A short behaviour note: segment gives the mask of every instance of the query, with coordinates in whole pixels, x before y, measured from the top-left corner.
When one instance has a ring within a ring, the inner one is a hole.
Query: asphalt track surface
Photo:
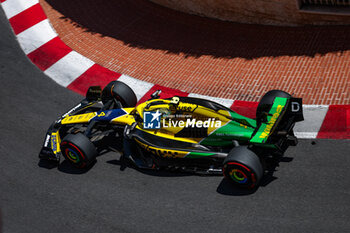
[[[2,10],[0,8],[0,76],[1,80],[0,103],[1,118],[0,125],[0,201],[2,232],[187,232],[350,232],[350,168],[350,141],[316,140],[313,146],[310,140],[301,141],[297,147],[290,148],[286,154],[286,162],[281,162],[270,183],[252,192],[235,189],[220,176],[202,176],[165,172],[148,173],[128,168],[121,170],[117,153],[108,153],[98,158],[98,162],[90,170],[82,171],[73,168],[64,160],[57,169],[40,166],[37,156],[43,141],[46,130],[54,119],[80,100],[81,96],[57,85],[31,64],[17,44]]]

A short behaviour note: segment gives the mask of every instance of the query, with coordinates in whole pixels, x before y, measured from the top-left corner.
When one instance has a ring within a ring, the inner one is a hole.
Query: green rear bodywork
[[[211,156],[215,155],[215,153],[208,153],[202,152],[204,153],[200,152],[191,152],[185,157],[188,158],[200,158],[204,157]]]
[[[202,140],[200,144],[204,145],[213,146],[228,146],[232,145],[232,140],[249,141],[256,127],[256,121],[238,114],[232,111],[231,110],[230,114],[233,120],[228,121],[227,123],[220,128],[216,130],[212,133],[206,138]]]
[[[283,115],[284,111],[283,110],[287,103],[287,99],[286,98],[276,97],[273,105],[267,117],[267,123],[261,123],[260,127],[259,128],[253,137],[250,141],[251,143],[256,144],[264,144],[273,131],[274,126],[278,124],[279,121]]]
[[[201,141],[200,144],[208,146],[228,146],[232,145],[232,140],[236,140],[242,142],[249,142],[253,144],[258,144],[265,147],[274,147],[274,144],[266,144],[266,141],[273,131],[274,127],[279,121],[283,115],[284,111],[283,111],[286,105],[288,100],[287,98],[277,97],[267,117],[267,122],[261,124],[256,131],[257,124],[256,120],[251,119],[238,114],[236,112],[230,111],[232,119],[223,126],[213,132],[206,138]]]

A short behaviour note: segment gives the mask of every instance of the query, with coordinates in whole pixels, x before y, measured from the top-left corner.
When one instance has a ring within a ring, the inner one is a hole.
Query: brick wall
[[[345,24],[350,25],[350,8],[348,16],[346,13],[347,9],[344,11],[335,13],[334,11],[327,12],[327,9],[307,9],[307,11],[299,10],[299,5],[302,0],[149,0],[151,1],[164,6],[188,13],[237,22],[250,23],[281,25],[294,25],[313,24],[317,25],[328,24]]]

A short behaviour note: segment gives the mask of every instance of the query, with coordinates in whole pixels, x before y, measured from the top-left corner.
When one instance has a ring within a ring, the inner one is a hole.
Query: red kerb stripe
[[[319,132],[317,136],[317,138],[321,138],[344,139],[350,139],[350,105],[330,105],[329,108]]]
[[[121,75],[121,74],[115,72],[96,64],[95,64],[84,73],[70,84],[67,88],[68,88],[82,95],[85,95],[87,91],[90,86],[101,86],[101,88],[103,88],[110,82],[118,79]]]
[[[245,101],[235,100],[233,104],[230,108],[239,114],[243,115],[244,116],[251,118],[255,118],[256,116],[256,111],[258,104],[258,102],[249,102]]]
[[[16,35],[33,26],[38,23],[47,18],[40,4],[38,3],[15,16],[9,19],[9,20]]]
[[[65,44],[59,37],[55,37],[55,38],[51,40],[34,51],[27,55],[30,60],[43,71],[44,71],[51,66],[70,52],[73,50]]]

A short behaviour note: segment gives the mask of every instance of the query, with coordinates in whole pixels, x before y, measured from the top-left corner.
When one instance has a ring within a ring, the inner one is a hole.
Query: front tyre
[[[61,143],[61,151],[65,159],[70,162],[70,163],[76,167],[81,168],[85,168],[95,160],[98,153],[97,152],[96,148],[92,142],[84,135],[80,133],[76,134],[69,134],[65,136]]]
[[[229,180],[235,185],[239,187],[252,189],[258,186],[260,181],[263,176],[263,168],[259,158],[253,151],[244,146],[239,146],[232,149],[227,156],[224,161],[223,168],[223,173],[225,177]]]

